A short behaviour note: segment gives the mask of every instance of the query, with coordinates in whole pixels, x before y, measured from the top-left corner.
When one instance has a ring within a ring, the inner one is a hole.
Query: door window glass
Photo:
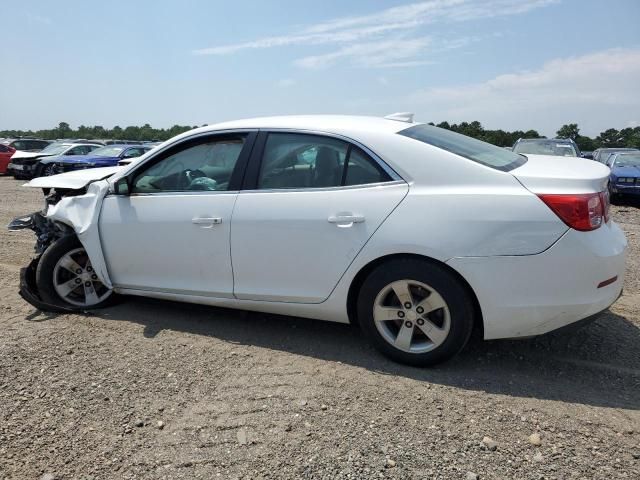
[[[200,191],[222,191],[227,190],[232,174],[242,150],[245,139],[243,135],[221,139],[205,141],[196,145],[191,145],[175,153],[171,154],[137,175],[133,183],[132,193],[141,193]]]
[[[322,188],[373,183],[390,180],[389,176],[368,156],[358,148],[338,139],[316,135],[281,133],[273,133],[268,136],[264,151],[258,183],[258,189]]]
[[[391,179],[384,170],[360,149],[356,147],[352,147],[347,165],[344,185],[360,185],[384,182]]]

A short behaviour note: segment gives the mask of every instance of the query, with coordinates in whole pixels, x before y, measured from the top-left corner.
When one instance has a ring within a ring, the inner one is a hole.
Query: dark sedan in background
[[[138,157],[150,150],[153,146],[145,145],[126,145],[110,145],[94,150],[88,154],[84,155],[63,155],[41,159],[36,167],[36,171],[35,176],[49,176],[70,171],[91,168],[106,167],[115,166],[123,160]]]
[[[623,152],[615,153],[609,156],[607,163],[611,170],[609,184],[610,195],[612,200],[616,200],[623,196],[633,196],[637,199],[640,199],[640,151]]]

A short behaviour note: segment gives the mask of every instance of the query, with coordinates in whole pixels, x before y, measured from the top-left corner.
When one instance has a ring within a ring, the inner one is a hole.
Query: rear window
[[[491,144],[444,129],[429,125],[417,125],[399,132],[399,134],[445,150],[486,166],[503,171],[509,171],[522,165],[528,161],[525,157]]]

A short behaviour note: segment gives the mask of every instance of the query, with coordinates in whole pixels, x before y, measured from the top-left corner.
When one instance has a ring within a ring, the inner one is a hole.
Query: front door
[[[148,160],[129,176],[130,195],[109,195],[104,200],[99,223],[101,240],[110,276],[115,287],[191,295],[233,297],[233,278],[229,243],[231,216],[242,176],[255,133],[239,133],[198,137],[175,145]]]

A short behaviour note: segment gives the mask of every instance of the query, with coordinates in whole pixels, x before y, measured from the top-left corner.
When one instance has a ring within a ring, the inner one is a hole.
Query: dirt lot
[[[640,208],[614,207],[614,218],[626,230],[631,247],[624,295],[601,320],[573,334],[520,341],[473,342],[456,360],[435,369],[415,369],[391,363],[372,350],[353,327],[305,320],[139,299],[90,315],[47,315],[33,309],[17,295],[19,267],[27,264],[35,240],[31,232],[10,233],[0,229],[0,328],[0,479],[225,478],[477,478],[559,479],[580,478],[640,478]],[[14,179],[0,178],[0,226],[19,214],[37,210],[42,204],[40,192],[22,189]],[[539,433],[541,445],[533,445],[529,435]]]

